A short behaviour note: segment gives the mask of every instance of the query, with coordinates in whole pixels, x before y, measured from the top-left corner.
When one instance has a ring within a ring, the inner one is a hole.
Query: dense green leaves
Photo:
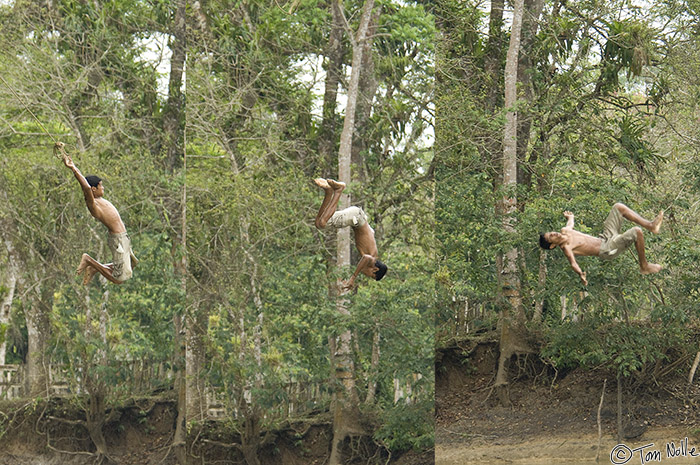
[[[685,97],[699,86],[691,74],[698,69],[691,7],[679,4],[638,8],[612,2],[545,3],[533,41],[522,43],[520,66],[518,210],[515,235],[505,234],[497,214],[498,201],[504,194],[500,188],[502,116],[500,98],[492,99],[486,87],[500,78],[505,57],[504,49],[486,47],[485,36],[494,44],[504,24],[476,9],[476,3],[437,2],[442,37],[438,44],[439,75],[437,152],[442,166],[437,170],[436,233],[443,249],[438,279],[443,311],[439,313],[440,344],[448,344],[464,326],[481,331],[496,327],[501,306],[497,256],[513,245],[519,249],[520,290],[534,341],[544,329],[541,354],[557,367],[611,367],[626,376],[693,349],[689,332],[698,316],[696,267],[697,231],[697,159],[697,104]],[[561,212],[569,210],[575,213],[575,229],[597,237],[613,203],[624,202],[649,220],[665,209],[665,221],[658,236],[645,231],[647,259],[665,266],[659,275],[640,275],[636,251],[632,250],[607,263],[594,257],[577,257],[578,264],[586,271],[589,285],[584,287],[559,249],[543,252],[538,245],[538,232],[557,231],[567,223]],[[682,90],[677,76],[685,76],[689,86]],[[497,69],[487,67],[488,61],[500,63]]]

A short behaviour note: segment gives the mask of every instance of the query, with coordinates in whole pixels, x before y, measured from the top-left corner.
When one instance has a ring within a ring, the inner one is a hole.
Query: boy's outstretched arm
[[[353,288],[356,279],[360,272],[365,268],[370,267],[375,263],[376,259],[370,255],[363,255],[358,264],[351,278],[343,282],[342,286],[344,290],[349,290]]]
[[[562,248],[562,250],[569,261],[572,268],[579,276],[584,285],[588,284],[586,277],[586,273],[582,271],[576,260],[572,250],[568,248]]]
[[[95,208],[95,203],[94,198],[91,187],[85,178],[73,162],[70,156],[65,155],[63,159],[65,166],[69,168],[73,173],[75,177],[78,181],[80,185],[83,192],[87,207],[92,213]]]
[[[567,219],[567,223],[565,227],[569,229],[573,229],[574,223],[574,214],[570,211],[564,211],[563,214]]]

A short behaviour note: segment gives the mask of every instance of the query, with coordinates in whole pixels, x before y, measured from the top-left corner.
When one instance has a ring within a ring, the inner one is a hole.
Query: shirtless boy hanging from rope
[[[645,246],[642,228],[634,227],[621,234],[620,232],[624,218],[646,229],[654,234],[658,233],[663,220],[663,211],[659,213],[653,221],[646,220],[622,203],[616,203],[605,221],[601,237],[594,237],[574,230],[574,214],[565,210],[564,215],[567,219],[567,225],[559,232],[551,232],[540,234],[540,246],[544,249],[551,249],[559,246],[569,261],[572,268],[580,277],[583,284],[587,285],[586,273],[582,271],[576,261],[575,256],[597,256],[604,260],[614,259],[634,243],[639,259],[640,273],[645,274],[657,273],[663,268],[659,265],[647,262],[645,255]]]
[[[366,215],[360,207],[353,206],[340,211],[336,211],[341,194],[346,186],[344,183],[328,179],[318,178],[314,180],[315,184],[324,190],[325,196],[315,221],[315,226],[319,229],[324,229],[327,225],[337,228],[350,227],[354,230],[356,247],[362,256],[353,274],[349,280],[343,282],[343,289],[347,290],[352,289],[359,272],[378,281],[382,279],[387,270],[387,266],[377,259],[378,252],[373,229],[369,226]]]
[[[96,176],[90,176],[84,177],[74,164],[71,158],[63,150],[63,161],[66,167],[70,168],[81,186],[87,207],[92,216],[101,222],[109,230],[108,243],[113,255],[113,262],[105,265],[98,262],[87,254],[83,254],[81,261],[77,269],[77,274],[83,273],[83,284],[87,285],[98,272],[111,282],[116,284],[120,284],[132,277],[132,269],[138,262],[131,249],[131,243],[125,227],[116,208],[107,200],[103,198],[104,192],[104,187],[100,178]],[[63,144],[59,141],[56,145],[58,149],[63,149]]]

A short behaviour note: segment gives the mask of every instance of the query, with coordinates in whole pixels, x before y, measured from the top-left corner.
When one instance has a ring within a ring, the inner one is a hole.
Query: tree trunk
[[[103,431],[105,420],[105,410],[104,393],[100,382],[97,382],[95,386],[88,386],[88,406],[86,414],[86,426],[90,437],[96,448],[96,452],[99,458],[108,458],[107,446]]]
[[[700,352],[697,352],[696,356],[690,370],[688,380],[688,386],[692,385],[695,374],[697,369],[700,364]]]
[[[319,152],[322,157],[322,163],[321,172],[331,173],[334,169],[333,160],[336,126],[336,113],[338,86],[340,82],[344,53],[344,48],[342,42],[344,18],[343,17],[341,0],[331,0],[330,5],[333,20],[331,32],[326,52],[327,63],[326,68],[325,87],[323,105],[323,118],[319,135]],[[337,266],[335,255],[328,253],[326,257],[326,275],[330,278]],[[337,238],[333,235],[323,235],[324,249],[329,251],[337,248]],[[335,366],[332,356],[335,352],[335,340],[329,335],[329,344],[331,355],[331,366]],[[329,296],[335,296],[335,283],[329,285]]]
[[[622,378],[618,368],[617,379],[617,436],[618,444],[622,443],[623,430],[622,417],[622,413],[623,409],[622,405],[623,397],[622,393],[623,389],[622,384]]]
[[[15,261],[13,245],[9,240],[5,240],[5,244],[8,252],[7,257],[8,262],[5,286],[7,290],[0,304],[0,325],[8,326],[10,321],[10,313],[12,304],[19,275],[17,265]],[[5,334],[0,336],[0,365],[6,364],[6,350],[7,346],[6,339],[6,331]]]
[[[260,435],[263,416],[257,405],[257,400],[254,395],[263,388],[262,369],[262,334],[264,318],[263,303],[258,284],[258,261],[250,248],[252,243],[249,232],[250,224],[248,217],[242,217],[241,222],[241,237],[242,245],[241,249],[245,255],[249,265],[250,275],[249,274],[250,291],[256,311],[256,321],[253,331],[253,356],[258,369],[251,384],[250,378],[242,381],[251,395],[248,400],[244,394],[241,401],[244,406],[241,410],[244,414],[243,425],[241,436],[241,448],[248,465],[260,465],[259,450],[262,444]],[[242,350],[246,351],[247,343]]]
[[[531,69],[533,65],[530,53],[531,48],[538,30],[539,20],[544,4],[544,0],[526,0],[524,4],[525,12],[522,24],[522,37],[518,65],[518,86],[522,89],[524,98],[528,102],[528,107],[519,112],[517,127],[518,184],[529,188],[532,181],[532,170],[530,166],[535,161],[536,157],[530,163],[526,162],[531,130],[532,118],[530,107],[534,98],[534,92],[531,82]]]
[[[485,84],[486,88],[485,107],[487,115],[493,115],[502,101],[501,85],[502,68],[503,26],[504,0],[492,0],[489,21],[489,35],[486,47],[485,66]],[[503,153],[502,142],[493,131],[489,131],[484,135],[486,140],[485,148],[486,152],[482,156],[486,163],[491,162],[494,185],[496,189],[502,184],[502,172],[501,168]]]
[[[163,120],[163,127],[165,139],[165,148],[167,152],[166,163],[167,169],[171,172],[180,167],[183,162],[183,136],[182,138],[184,115],[184,97],[182,91],[182,85],[186,52],[186,0],[178,0],[172,30],[173,39],[172,46],[171,71],[170,69],[168,99]]]
[[[541,322],[544,303],[544,292],[546,284],[547,271],[546,262],[546,251],[542,249],[538,252],[540,252],[539,262],[538,283],[536,297],[535,308],[532,320],[533,322],[537,323]]]
[[[106,342],[107,304],[109,297],[109,290],[104,290],[96,325],[93,321],[88,291],[85,295],[86,301],[86,309],[85,332],[89,340],[100,341],[100,346],[93,359],[85,356],[85,385],[88,396],[88,404],[86,410],[86,425],[90,438],[95,446],[99,464],[102,459],[110,460],[103,428],[106,422],[106,407],[107,385],[100,374],[98,367],[106,365]]]
[[[195,307],[192,312],[187,312],[185,332],[186,346],[185,350],[186,364],[186,375],[185,379],[186,385],[186,417],[189,422],[195,421],[200,422],[206,420],[207,411],[206,388],[201,372],[205,362],[205,346],[204,342],[207,334],[208,316],[207,312]]]
[[[208,409],[206,395],[206,385],[201,374],[205,361],[206,350],[205,343],[208,327],[208,312],[204,309],[194,306],[191,311],[186,311],[185,315],[185,377],[183,381],[185,385],[186,399],[185,415],[186,421],[192,421],[201,422],[206,420]],[[183,217],[186,213],[184,211],[185,199],[183,199]],[[186,232],[183,224],[183,238]],[[187,279],[183,276],[183,281]]]
[[[48,317],[53,303],[53,290],[47,282],[40,286],[31,302],[30,306],[25,310],[25,315],[28,337],[28,347],[25,370],[25,389],[27,397],[48,397],[49,391],[48,362],[46,352],[50,326]],[[39,278],[35,273],[35,280],[39,283]]]
[[[334,424],[331,455],[329,465],[340,465],[343,461],[341,449],[342,443],[349,434],[362,432],[359,421],[358,395],[355,384],[355,372],[351,346],[351,332],[349,329],[341,332],[338,339],[334,356],[335,363],[334,370],[336,379],[340,384],[334,395]],[[338,159],[339,163],[339,180],[348,184],[351,180],[351,163],[352,141],[355,125],[355,113],[359,90],[359,83],[365,43],[375,0],[366,0],[356,36],[352,41],[353,49],[352,68],[343,129],[341,136]],[[337,234],[337,267],[344,271],[350,264],[350,228],[341,228]],[[348,302],[343,296],[340,282],[338,282],[338,297],[335,310],[342,315],[349,315]],[[344,193],[341,197],[338,208],[345,208],[350,205],[348,195]]]
[[[502,94],[499,92],[502,61],[502,48],[503,44],[502,36],[504,5],[504,0],[492,0],[491,5],[489,24],[489,35],[486,47],[485,66],[487,91],[486,104],[487,111],[491,113],[497,108]]]
[[[372,40],[366,40],[363,48],[360,78],[358,86],[358,95],[355,120],[355,132],[359,137],[353,137],[351,153],[352,175],[353,180],[360,183],[365,183],[367,176],[364,168],[363,157],[363,152],[367,150],[367,140],[363,135],[367,133],[367,128],[371,114],[373,102],[378,88],[378,84],[375,74],[374,60],[372,54]],[[380,6],[374,11],[369,25],[367,34],[370,37],[375,36],[380,12]]]
[[[173,352],[174,366],[176,371],[175,388],[178,394],[176,426],[172,444],[178,465],[186,465],[187,461],[186,446],[186,438],[187,404],[189,395],[186,382],[186,376],[189,367],[187,361],[187,349],[188,339],[183,343],[181,335],[183,331],[182,322],[187,320],[187,306],[185,301],[184,315],[173,315],[175,335]],[[187,215],[186,204],[187,196],[186,183],[183,184],[182,194],[180,202],[180,235],[179,239],[181,250],[181,255],[179,259],[175,258],[174,264],[175,274],[180,276],[183,299],[186,300],[187,280]],[[187,170],[187,157],[184,148],[186,144],[186,134],[183,133],[183,150],[182,154],[183,170]],[[199,373],[199,366],[192,369]]]
[[[503,229],[512,236],[515,232],[515,216],[517,204],[516,192],[517,182],[517,71],[521,29],[524,5],[524,0],[516,0],[510,42],[506,60],[505,77],[505,95],[506,123],[503,140],[503,184],[504,194],[500,208],[503,220]],[[509,405],[507,391],[508,379],[507,368],[510,358],[523,349],[522,336],[525,321],[518,269],[518,250],[514,246],[501,257],[499,270],[502,300],[500,351],[499,362],[495,385],[502,405]]]
[[[323,106],[323,118],[319,138],[319,152],[324,163],[323,171],[330,170],[332,166],[332,158],[336,127],[336,111],[338,86],[340,82],[344,54],[342,41],[343,27],[342,0],[331,0],[330,5],[333,21],[328,45],[326,51],[327,62]]]
[[[262,465],[258,453],[262,442],[260,436],[260,413],[258,409],[249,405],[243,411],[244,418],[241,436],[241,450],[244,456],[247,465]]]
[[[380,350],[381,334],[378,325],[374,328],[371,362],[368,379],[368,389],[367,396],[365,400],[365,404],[372,405],[375,401],[377,386],[378,371],[380,356]]]
[[[182,334],[184,330],[182,323],[184,318],[179,315],[174,315],[173,322],[175,331],[174,344],[173,365],[175,373],[174,387],[177,394],[177,414],[175,431],[172,446],[178,465],[186,465],[186,440],[187,402],[191,394],[188,390],[186,380],[187,367],[186,354],[186,347],[187,341],[183,341]]]

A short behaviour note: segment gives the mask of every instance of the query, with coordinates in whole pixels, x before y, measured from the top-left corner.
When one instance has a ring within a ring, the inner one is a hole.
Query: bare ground
[[[507,464],[538,465],[595,464],[598,453],[598,432],[579,434],[554,432],[548,435],[494,439],[477,438],[469,442],[436,446],[436,465]],[[681,465],[700,463],[700,457],[682,456],[668,458],[666,448],[671,441],[677,448],[687,436],[687,430],[682,428],[663,428],[651,428],[645,432],[642,439],[629,440],[622,443],[631,450],[646,446],[641,450],[645,455],[659,450],[662,464],[665,460],[671,463]],[[601,442],[599,464],[611,464],[611,454],[618,444],[614,435],[605,434]],[[614,459],[620,463],[627,458],[631,459],[625,463],[635,464],[641,463],[640,451],[629,452],[623,448],[619,450],[620,456]],[[688,451],[693,447],[700,449],[700,440],[688,438]]]
[[[534,465],[545,464],[593,463],[600,453],[600,463],[611,463],[610,454],[619,442],[632,449],[654,443],[642,450],[645,454],[659,449],[662,461],[680,464],[700,462],[700,389],[687,387],[681,373],[664,380],[629,380],[623,387],[622,437],[618,443],[617,424],[617,386],[615,376],[603,370],[586,371],[578,369],[568,373],[558,373],[535,358],[515,360],[510,372],[515,379],[509,387],[511,406],[499,406],[492,387],[494,381],[498,346],[494,343],[484,343],[466,349],[454,348],[439,351],[436,363],[436,463],[444,465],[513,463]],[[688,437],[686,456],[667,457],[667,444],[673,443],[677,448]],[[603,385],[607,380],[601,415],[601,446],[598,450],[599,439],[597,416]],[[627,463],[641,464],[640,451],[633,451]],[[690,457],[691,447],[696,447],[697,458]],[[629,453],[623,448],[615,451],[622,454]]]

